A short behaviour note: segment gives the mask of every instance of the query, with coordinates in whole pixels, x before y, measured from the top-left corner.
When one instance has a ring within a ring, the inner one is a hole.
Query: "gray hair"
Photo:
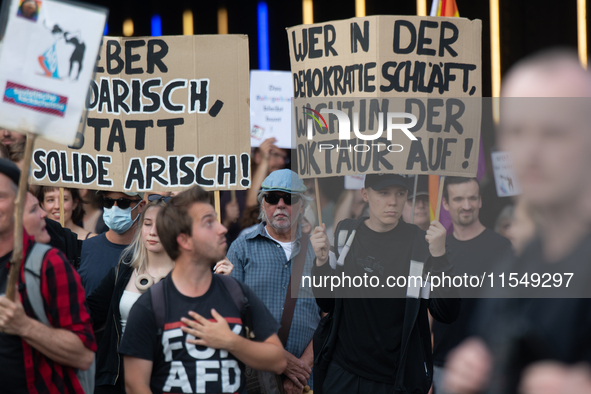
[[[264,195],[268,193],[268,191],[260,190],[257,196],[257,198],[259,205],[259,215],[258,219],[265,222],[268,222],[265,211],[263,208],[263,204],[262,202]],[[301,193],[293,193],[298,195],[302,199],[303,203],[302,209],[298,218],[298,223],[300,223],[303,219],[305,211],[312,201],[312,198]]]

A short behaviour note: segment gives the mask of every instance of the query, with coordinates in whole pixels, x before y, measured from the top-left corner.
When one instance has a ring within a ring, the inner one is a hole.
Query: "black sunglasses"
[[[299,195],[295,195],[289,194],[281,195],[273,193],[269,193],[264,195],[264,200],[269,204],[274,205],[278,204],[280,199],[283,199],[284,203],[287,205],[297,204],[300,200],[300,196]]]
[[[150,194],[148,197],[148,201],[152,202],[162,200],[166,203],[167,203],[173,198],[170,196],[164,196],[157,194]]]
[[[103,197],[102,201],[103,203],[103,207],[109,209],[113,207],[116,202],[117,206],[122,209],[126,209],[129,208],[132,203],[136,203],[142,201],[140,200],[134,200],[126,198],[112,199],[114,198]]]

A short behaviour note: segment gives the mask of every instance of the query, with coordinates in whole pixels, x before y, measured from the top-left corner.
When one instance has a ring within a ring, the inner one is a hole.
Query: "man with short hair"
[[[261,208],[260,216],[263,221],[253,231],[240,237],[233,242],[227,256],[234,266],[231,275],[251,288],[269,309],[277,321],[282,321],[284,308],[291,284],[291,277],[295,271],[295,262],[300,253],[305,253],[302,271],[303,275],[310,275],[314,257],[314,250],[307,245],[305,252],[302,247],[304,241],[300,223],[309,199],[303,195],[307,188],[294,172],[287,169],[272,172],[263,182],[258,197]],[[313,360],[312,338],[321,317],[321,312],[316,304],[310,289],[300,289],[296,300],[285,346],[285,354],[287,359],[286,378],[283,384],[287,393],[301,393],[304,386],[312,384],[311,375]],[[299,278],[292,283],[300,284]]]
[[[408,193],[407,200],[403,210],[403,218],[405,222],[414,224],[424,231],[428,231],[431,222],[429,200],[428,180],[428,176],[424,175],[415,175],[418,176],[417,191],[415,199],[414,216],[412,215],[413,187],[410,188]],[[410,179],[411,184],[415,179]]]
[[[31,252],[35,241],[25,230],[23,236],[23,258],[14,302],[4,296],[8,280],[10,265],[14,243],[14,225],[15,202],[20,174],[20,170],[11,162],[5,159],[0,159],[0,291],[0,373],[1,393],[84,393],[76,374],[76,369],[86,370],[91,366],[96,348],[90,317],[85,305],[84,291],[78,275],[62,253],[53,247],[43,256],[39,289],[28,289],[25,283],[24,265],[27,257]],[[30,300],[30,292],[37,290],[41,293],[44,309],[51,326],[47,326],[37,319]]]
[[[132,308],[119,350],[124,356],[125,380],[127,393],[197,393],[245,393],[245,376],[242,370],[245,365],[254,369],[282,373],[286,364],[281,343],[276,335],[277,323],[261,301],[248,287],[240,285],[248,301],[251,324],[249,332],[255,333],[255,341],[245,338],[245,319],[230,293],[225,280],[212,273],[212,266],[224,257],[226,250],[225,227],[218,222],[216,213],[209,201],[209,194],[197,185],[173,198],[158,214],[157,228],[161,243],[169,256],[176,263],[172,273],[141,296]],[[162,327],[157,323],[154,307],[158,293],[153,290],[160,285],[165,308]]]
[[[103,207],[103,219],[109,230],[104,233],[88,239],[83,242],[81,253],[81,262],[78,271],[82,279],[83,285],[87,294],[91,294],[111,268],[119,263],[122,251],[132,242],[137,227],[136,223],[140,216],[146,203],[143,199],[143,193],[133,192],[119,192],[103,191],[102,195]]]
[[[422,278],[452,269],[446,257],[445,237],[447,230],[438,222],[434,220],[426,233],[415,225],[400,220],[408,192],[407,177],[395,174],[367,174],[362,192],[364,200],[369,203],[369,216],[354,220],[348,219],[341,222],[335,232],[335,254],[331,249],[324,227],[316,227],[310,240],[316,256],[315,265],[312,271],[315,283],[322,283],[322,278],[344,278],[365,278],[368,287],[343,285],[330,292],[330,288],[314,286],[317,304],[326,312],[331,313],[333,321],[326,343],[315,356],[319,362],[314,367],[315,378],[325,380],[314,388],[317,393],[428,393],[433,375],[428,311],[438,320],[449,323],[456,319],[460,306],[460,300],[456,298],[435,298],[426,294],[421,282],[411,280],[409,276]],[[392,278],[404,278],[404,285],[384,287]],[[447,289],[441,289],[439,295],[454,295]]]
[[[501,259],[512,258],[512,250],[510,241],[482,225],[479,219],[479,212],[482,207],[482,201],[479,184],[476,178],[458,177],[453,176],[445,178],[443,193],[443,206],[450,214],[454,229],[453,233],[447,236],[446,243],[447,258],[454,267],[451,274],[461,276],[465,274],[479,276],[491,271],[491,267]],[[444,324],[437,321],[433,322],[432,329],[434,340],[433,354],[434,372],[433,385],[437,394],[445,393],[442,384],[444,371],[443,367],[448,353],[470,335],[478,300],[470,297],[459,289],[462,300],[462,307],[457,320],[450,324]]]
[[[548,298],[556,294],[573,297],[588,297],[591,253],[591,207],[588,202],[591,191],[591,143],[589,102],[591,97],[591,75],[582,67],[575,51],[553,50],[537,54],[516,64],[506,75],[502,89],[501,108],[502,115],[498,134],[499,148],[510,153],[514,170],[520,182],[522,193],[520,197],[536,213],[537,235],[505,272],[517,272],[520,281],[524,273],[573,273],[570,286],[526,288],[523,282],[510,294],[523,295],[528,298],[500,300],[483,311],[478,333],[483,339],[469,338],[451,354],[446,365],[445,385],[448,391],[460,394],[482,392],[516,393],[575,392],[574,387],[567,388],[573,377],[561,369],[591,364],[591,302],[589,298]],[[531,294],[541,295],[532,299]]]

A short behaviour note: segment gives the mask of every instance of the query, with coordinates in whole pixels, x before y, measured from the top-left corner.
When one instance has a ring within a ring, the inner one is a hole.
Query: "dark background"
[[[168,1],[156,0],[97,0],[87,2],[103,6],[110,10],[108,21],[108,35],[121,36],[123,21],[131,17],[134,22],[134,36],[149,36],[151,32],[150,18],[155,14],[161,15],[163,35],[182,35],[182,11],[193,10],[194,34],[217,34],[217,10],[223,6],[228,10],[228,28],[230,34],[245,34],[249,36],[250,68],[258,70],[257,24],[257,1],[251,0]],[[544,48],[555,46],[567,46],[577,49],[577,18],[576,1],[536,0],[500,0],[501,63],[502,73],[506,72],[515,62],[527,55]],[[272,1],[268,0],[268,10],[270,70],[290,70],[287,35],[284,28],[302,24],[302,0]],[[483,97],[491,96],[489,1],[456,0],[461,17],[482,20],[482,80]],[[314,23],[355,17],[355,0],[315,0],[314,5]],[[416,15],[416,0],[366,0],[366,15]],[[499,210],[511,201],[507,198],[497,199],[493,180],[488,176],[483,183],[484,210],[481,210],[481,219],[486,226],[492,227]],[[487,158],[494,145],[494,134],[489,130],[483,131],[482,136]],[[432,2],[428,0],[427,5],[428,12]],[[491,172],[490,165],[486,167]]]

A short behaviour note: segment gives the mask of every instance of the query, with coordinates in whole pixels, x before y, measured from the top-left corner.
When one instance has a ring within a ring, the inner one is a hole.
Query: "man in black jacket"
[[[362,192],[365,201],[369,203],[369,218],[341,221],[335,232],[336,253],[330,252],[328,239],[324,227],[316,227],[310,241],[317,257],[312,273],[317,284],[319,279],[330,277],[330,284],[336,284],[334,278],[343,279],[336,291],[336,299],[326,288],[314,287],[318,305],[333,318],[330,339],[315,354],[315,392],[337,393],[390,393],[394,392],[427,393],[431,385],[433,371],[428,317],[427,310],[441,322],[453,322],[459,313],[460,302],[458,298],[430,298],[427,289],[412,281],[409,277],[422,277],[451,269],[445,254],[446,229],[438,222],[434,220],[426,233],[416,226],[400,220],[408,192],[407,180],[404,176],[393,174],[368,174]],[[350,276],[352,286],[346,282]]]

